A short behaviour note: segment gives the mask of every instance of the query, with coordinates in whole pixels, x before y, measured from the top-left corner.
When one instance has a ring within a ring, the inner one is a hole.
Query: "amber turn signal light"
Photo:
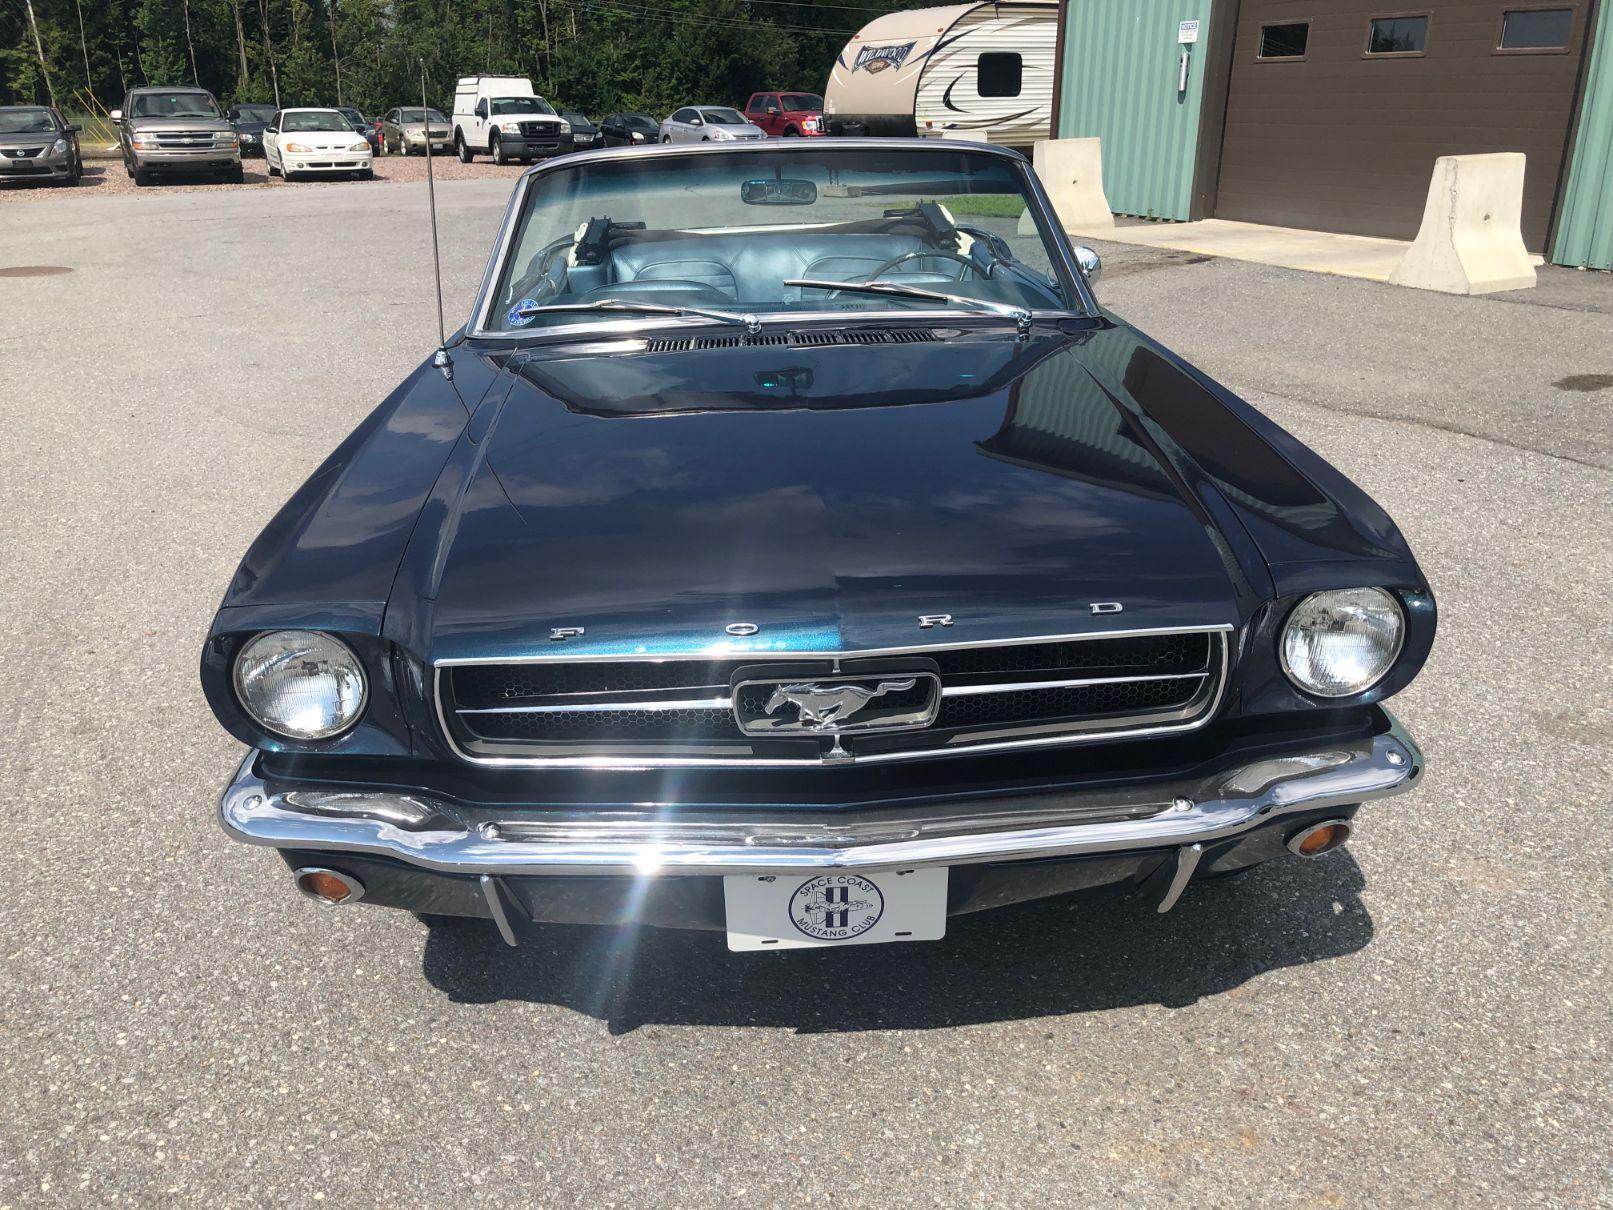
[[[1287,846],[1291,852],[1303,857],[1318,857],[1344,844],[1350,836],[1352,829],[1350,824],[1343,820],[1333,820],[1312,825],[1300,831],[1290,838]]]
[[[364,888],[360,882],[348,875],[328,869],[306,867],[296,871],[295,877],[298,888],[303,893],[322,902],[333,905],[356,901],[362,897]]]

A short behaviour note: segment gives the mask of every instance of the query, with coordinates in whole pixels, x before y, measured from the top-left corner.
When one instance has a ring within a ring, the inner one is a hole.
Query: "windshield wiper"
[[[1033,323],[1033,313],[1024,307],[966,296],[935,291],[904,284],[869,281],[857,282],[842,282],[814,279],[791,279],[781,282],[785,286],[893,295],[946,302],[981,312],[1012,319],[1020,333],[1029,333]]]
[[[742,326],[746,329],[747,334],[754,335],[762,332],[762,324],[758,316],[690,305],[677,305],[609,299],[583,303],[568,303],[521,307],[513,315],[522,318],[534,318],[544,313],[616,311],[680,316],[694,315]]]

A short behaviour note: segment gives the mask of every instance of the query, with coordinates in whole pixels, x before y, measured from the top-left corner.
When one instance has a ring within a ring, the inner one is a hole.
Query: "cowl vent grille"
[[[795,331],[754,335],[733,335],[651,339],[646,342],[646,351],[652,353],[744,347],[807,347],[892,345],[936,342],[939,338],[933,330],[924,328],[903,328],[899,329],[857,329],[814,331]]]

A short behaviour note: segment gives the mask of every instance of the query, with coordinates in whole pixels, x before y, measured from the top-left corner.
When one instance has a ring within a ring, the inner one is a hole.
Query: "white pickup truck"
[[[477,154],[488,154],[496,163],[527,162],[573,151],[573,137],[569,122],[558,115],[546,100],[536,94],[527,78],[483,75],[459,78],[456,89],[453,114],[454,146],[461,162],[471,163]]]

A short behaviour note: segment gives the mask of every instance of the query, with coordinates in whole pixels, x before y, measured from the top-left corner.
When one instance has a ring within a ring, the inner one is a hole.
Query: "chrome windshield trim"
[[[554,756],[533,755],[489,756],[469,752],[457,742],[445,711],[442,678],[445,667],[566,660],[564,656],[536,656],[523,659],[475,659],[438,661],[433,668],[432,699],[441,738],[456,758],[480,767],[622,770],[677,768],[738,769],[795,769],[840,768],[1086,744],[1109,740],[1142,738],[1197,730],[1212,722],[1226,697],[1230,675],[1230,624],[1212,626],[1159,628],[1098,634],[1021,638],[999,642],[966,642],[844,652],[738,652],[725,658],[837,660],[949,650],[1146,635],[1203,633],[1220,635],[1219,658],[1213,695],[1204,701],[1202,691],[1187,705],[1171,712],[1144,716],[1136,723],[1103,730],[1083,729],[1078,724],[1053,734],[979,742],[964,742],[946,747],[788,758],[747,756],[640,756],[621,754]],[[571,656],[571,662],[669,662],[666,656]],[[1102,729],[1106,720],[1097,720],[1089,725]],[[709,658],[709,653],[696,653],[696,658]]]
[[[522,329],[517,331],[483,331],[470,334],[468,338],[506,344],[535,344],[550,337],[555,344],[582,337],[628,336],[649,339],[645,333],[694,328],[718,332],[731,332],[734,325],[693,315],[661,315],[642,313],[632,317]],[[830,325],[846,326],[884,324],[907,321],[914,326],[988,326],[993,317],[985,312],[962,309],[924,309],[836,311],[748,311],[767,326],[789,330],[799,327]],[[1037,309],[1030,312],[1034,321],[1093,320],[1094,316],[1071,310]]]
[[[1039,235],[1057,251],[1064,289],[1073,289],[1083,311],[1032,312],[1039,319],[1045,314],[1066,318],[1098,318],[1102,313],[1078,267],[1067,236],[1056,219],[1047,195],[1021,152],[988,143],[960,143],[928,139],[819,137],[810,139],[769,139],[739,143],[661,144],[595,149],[554,157],[526,169],[517,180],[495,239],[464,333],[478,339],[509,337],[520,339],[523,333],[504,333],[489,329],[486,321],[493,306],[494,282],[508,252],[527,191],[536,178],[586,163],[696,155],[754,154],[761,148],[770,153],[811,155],[828,151],[898,151],[955,156],[961,153],[994,156],[1016,164]],[[837,312],[836,318],[858,322],[872,314],[864,312]],[[955,317],[966,313],[955,310],[944,313]]]

